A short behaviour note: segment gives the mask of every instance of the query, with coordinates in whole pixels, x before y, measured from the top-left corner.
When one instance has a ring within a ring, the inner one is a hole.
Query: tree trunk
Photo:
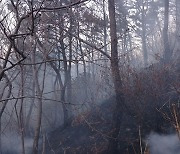
[[[0,111],[0,154],[2,154],[2,137],[1,139],[2,131],[2,116],[6,107],[7,103],[8,103],[8,99],[3,102],[1,103],[3,103]],[[12,90],[12,84],[8,77],[5,73],[3,73],[3,77],[6,79],[7,85],[9,89],[8,88],[8,92],[5,98],[10,98],[10,97]],[[3,99],[3,95],[5,91],[6,85],[0,95],[0,99]],[[0,80],[1,82],[1,78]]]
[[[178,57],[179,56],[180,48],[180,43],[179,45],[180,37],[180,1],[178,0],[176,0],[176,32],[175,33],[176,37],[175,40],[176,38],[175,45],[175,51],[174,49],[175,55],[173,56]]]
[[[72,116],[72,109],[71,105],[72,101],[72,86],[71,77],[71,73],[72,57],[72,35],[69,35],[69,59],[67,73],[67,79],[65,84],[67,84],[67,99],[68,107],[67,105],[68,109],[68,118],[69,120]],[[69,14],[70,18],[69,16],[70,23],[69,32],[72,33],[73,23],[73,17],[72,6],[69,10]]]
[[[33,68],[33,75],[35,83],[35,86],[37,94],[36,94],[38,98],[37,97],[38,102],[37,109],[38,110],[37,113],[37,123],[35,128],[35,132],[33,144],[33,154],[38,154],[39,149],[38,146],[39,139],[40,135],[41,122],[42,118],[42,91],[41,91],[38,79],[38,74],[36,65],[34,65]],[[34,64],[35,62],[35,51],[33,51],[32,60]]]
[[[168,24],[169,20],[169,0],[165,0],[164,7],[165,7],[164,14],[164,23],[163,34],[164,50],[164,56],[163,58],[165,59],[163,59],[165,63],[168,63],[170,60],[172,55],[172,51],[170,49],[168,34],[168,28],[169,22]]]
[[[143,52],[144,66],[145,68],[147,66],[148,60],[147,48],[146,35],[146,29],[145,16],[145,12],[144,8],[145,10],[144,1],[142,1],[142,46]]]
[[[21,132],[21,138],[22,150],[22,154],[25,154],[25,147],[24,138],[25,134],[24,129],[24,100],[22,97],[21,100],[20,104],[21,104],[20,106],[19,119],[20,124],[19,122],[20,125],[19,125]],[[21,88],[20,86],[21,90],[21,97],[25,96],[24,95],[24,73],[25,71],[23,66],[20,66],[21,72]]]
[[[35,97],[35,85],[33,80],[32,87],[32,95],[33,99],[32,97],[30,104],[31,102],[30,106],[26,119],[25,129],[26,128],[25,134],[28,136],[32,135],[31,134],[30,125],[30,121],[33,109],[34,105]]]
[[[87,66],[84,58],[85,56],[85,55],[82,48],[82,43],[79,39],[79,48],[80,52],[82,59],[81,57],[83,64],[83,69],[84,81],[83,85],[84,84],[85,98],[85,100],[88,100],[88,95],[87,80]],[[79,34],[80,33],[79,30],[79,22],[78,25],[78,37],[80,37]]]
[[[112,139],[110,139],[110,143],[109,145],[108,152],[112,154],[117,154],[118,152],[118,136],[120,129],[122,119],[124,111],[123,108],[124,101],[124,97],[121,91],[122,87],[122,83],[119,68],[118,62],[118,58],[117,39],[116,27],[115,12],[115,4],[114,0],[108,0],[108,3],[109,7],[108,7],[110,23],[110,29],[111,47],[111,68],[113,81],[115,90],[116,100],[113,116],[113,125],[114,131],[112,134]]]
[[[180,34],[180,1],[178,0],[176,0],[176,32],[178,38]]]
[[[103,0],[103,16],[104,24],[103,22],[104,26],[103,28],[104,36],[103,40],[104,42],[104,52],[107,53],[107,23],[106,12],[105,8],[106,10],[105,5],[105,0]],[[106,61],[105,62],[106,64]]]
[[[68,69],[67,60],[66,53],[64,45],[64,41],[62,39],[60,42],[61,46],[63,59],[64,73],[65,74],[64,77],[64,84],[61,88],[61,100],[63,104],[61,105],[63,105],[64,121],[64,129],[68,124],[68,116],[69,118],[68,114],[68,110],[67,105],[65,98],[66,91],[68,78]]]

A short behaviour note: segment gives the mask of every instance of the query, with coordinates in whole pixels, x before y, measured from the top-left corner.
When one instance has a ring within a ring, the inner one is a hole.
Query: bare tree
[[[125,107],[124,104],[125,103],[124,96],[121,90],[122,90],[122,84],[119,67],[118,51],[117,44],[117,36],[116,27],[115,8],[115,4],[114,0],[108,0],[108,7],[110,23],[110,28],[111,46],[111,67],[112,75],[114,86],[116,98],[116,102],[114,111],[113,116],[113,126],[115,129],[112,135],[112,140],[111,138],[109,148],[109,152],[114,153],[112,154],[118,153],[118,142],[117,138],[119,133],[123,115]]]
[[[169,0],[164,0],[164,10],[165,8],[164,13],[164,22],[163,35],[164,51],[164,60],[165,62],[169,62],[169,60],[170,60],[172,56],[172,52],[170,48],[168,33],[169,31],[168,32],[169,22]]]

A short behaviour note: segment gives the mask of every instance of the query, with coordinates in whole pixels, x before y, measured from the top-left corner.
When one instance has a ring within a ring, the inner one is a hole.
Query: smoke
[[[175,135],[161,135],[153,133],[154,134],[150,134],[148,138],[148,142],[150,149],[150,153],[153,154],[180,154],[180,141],[177,135],[173,134]]]
[[[2,138],[2,148],[1,146],[2,150],[1,148],[3,154],[17,154],[22,153],[22,149],[20,136],[13,133],[8,133],[7,135],[3,135]],[[26,138],[24,139],[25,145],[25,150],[27,154],[30,154],[31,152],[33,141],[34,140],[30,138]]]

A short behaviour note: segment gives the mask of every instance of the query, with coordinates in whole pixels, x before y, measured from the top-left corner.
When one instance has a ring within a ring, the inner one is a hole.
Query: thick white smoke
[[[148,142],[150,150],[150,154],[180,154],[180,140],[176,134],[172,135],[161,135],[153,133],[151,134],[150,134],[148,138]]]

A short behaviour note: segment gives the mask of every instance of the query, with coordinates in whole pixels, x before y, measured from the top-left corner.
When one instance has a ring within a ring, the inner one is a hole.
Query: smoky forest
[[[0,0],[0,154],[180,154],[180,0]]]

